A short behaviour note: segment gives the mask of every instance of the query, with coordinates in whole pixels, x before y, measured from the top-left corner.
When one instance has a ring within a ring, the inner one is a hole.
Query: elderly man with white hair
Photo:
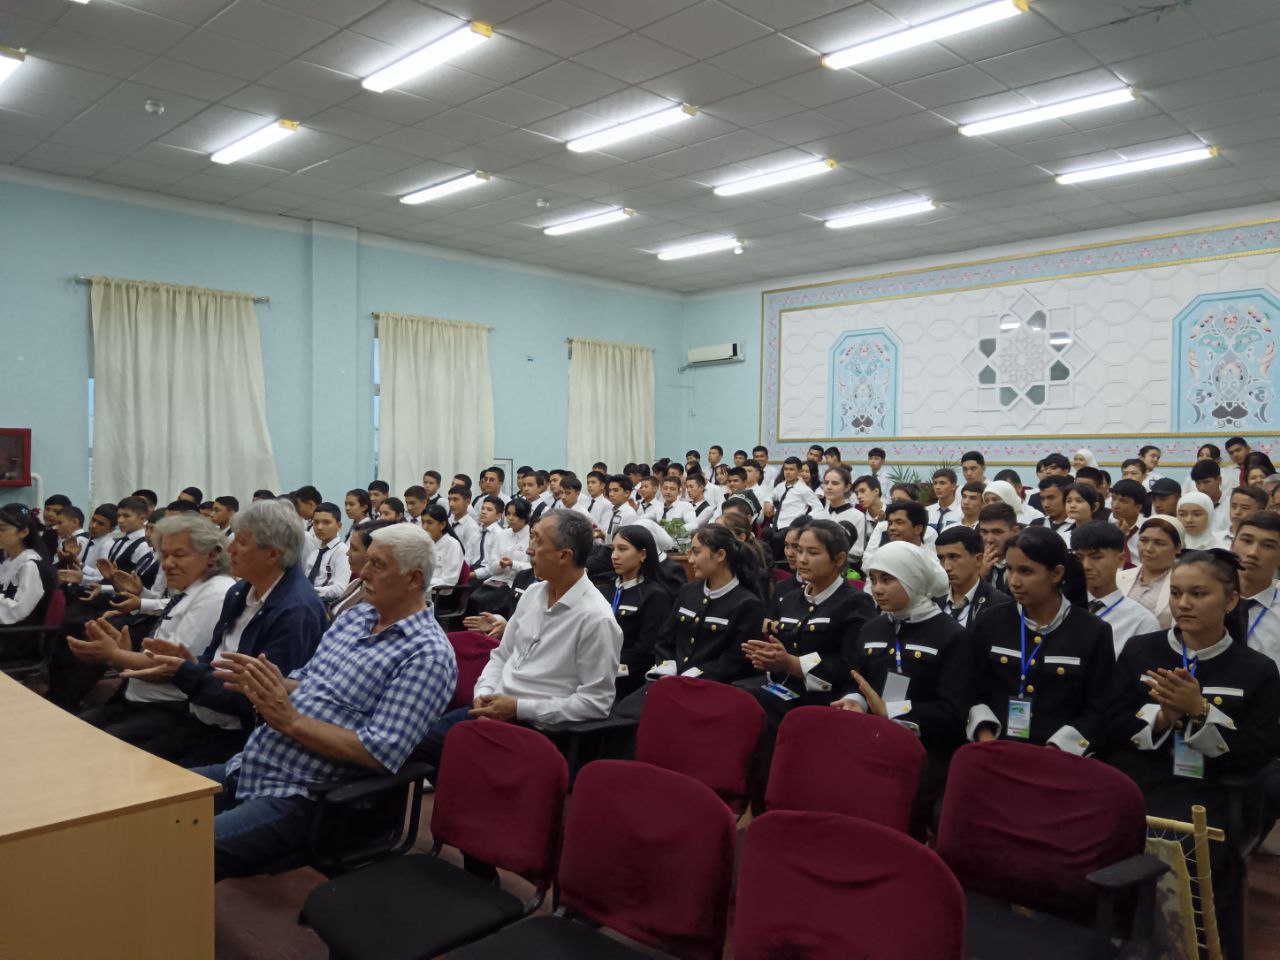
[[[195,770],[221,784],[224,790],[215,800],[215,880],[255,874],[307,843],[313,804],[308,791],[315,785],[362,774],[396,773],[444,710],[453,694],[457,678],[455,654],[424,596],[434,568],[431,536],[417,526],[398,524],[373,531],[362,570],[365,602],[337,616],[311,660],[285,677],[269,659],[227,651],[212,665],[228,688],[246,695],[262,720],[240,753],[225,763]]]

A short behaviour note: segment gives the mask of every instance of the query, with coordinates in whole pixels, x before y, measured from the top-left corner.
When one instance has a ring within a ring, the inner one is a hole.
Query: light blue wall
[[[684,301],[672,295],[445,257],[425,248],[360,238],[353,229],[321,223],[290,230],[0,179],[0,334],[6,349],[0,369],[0,426],[30,426],[33,431],[33,469],[44,477],[46,493],[60,490],[82,504],[88,497],[87,387],[92,357],[87,287],[73,283],[73,275],[94,273],[246,291],[272,298],[259,308],[270,429],[282,486],[291,488],[313,480],[329,498],[369,481],[372,469],[372,310],[400,311],[489,324],[497,423],[495,455],[550,467],[565,459],[569,372],[565,337],[582,336],[654,346],[659,452],[686,444],[689,381],[676,371],[683,360]],[[755,417],[755,398],[743,398],[743,406]],[[16,492],[16,499],[32,500],[30,490]]]
[[[740,341],[744,344],[745,362],[694,368],[684,374],[692,412],[683,435],[689,446],[705,451],[708,446],[718,443],[726,449],[725,460],[731,460],[734,448],[749,450],[759,441],[759,399],[761,296],[759,292],[749,291],[689,298],[683,304],[683,348]]]

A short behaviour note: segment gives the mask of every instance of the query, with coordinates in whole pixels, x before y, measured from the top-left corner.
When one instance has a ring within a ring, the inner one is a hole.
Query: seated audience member
[[[448,490],[449,528],[463,546],[464,558],[473,569],[477,563],[479,541],[480,537],[479,526],[474,517],[470,514],[471,495],[470,488],[456,484]]]
[[[741,650],[760,677],[743,683],[761,702],[774,732],[786,712],[796,706],[826,704],[852,686],[849,655],[855,649],[865,624],[877,614],[872,598],[849,583],[845,576],[848,566],[848,534],[838,522],[818,518],[802,526],[795,538],[794,557],[800,588],[788,591],[777,605],[778,616],[770,620],[762,638],[748,637]],[[786,533],[789,541],[795,523]]]
[[[231,527],[232,522],[239,509],[239,502],[236,497],[227,495],[215,497],[209,518],[223,531],[225,537],[229,539],[233,535]]]
[[[1118,659],[1126,643],[1134,636],[1158,631],[1160,626],[1153,613],[1141,604],[1127,596],[1118,588],[1117,577],[1123,566],[1125,537],[1117,527],[1101,520],[1075,527],[1072,533],[1071,545],[1083,568],[1087,591],[1088,611],[1111,625],[1114,653]]]
[[[971,740],[1010,739],[1050,745],[1075,754],[1095,753],[1106,747],[1106,708],[1115,661],[1111,627],[1084,609],[1085,585],[1079,561],[1069,553],[1061,537],[1048,529],[1033,527],[1018,534],[1007,546],[1008,588],[1016,603],[997,608],[976,623],[973,632],[977,662],[976,701],[969,711],[966,731]]]
[[[972,450],[961,454],[961,472],[966,483],[980,483],[985,485],[986,480],[985,467],[985,457],[980,451]]]
[[[336,601],[346,590],[352,576],[349,560],[349,544],[340,538],[341,527],[340,510],[335,504],[324,502],[317,507],[312,516],[312,533],[314,540],[309,551],[303,561],[303,568],[307,573],[307,578],[322,601],[329,603]]]
[[[179,500],[183,500],[198,506],[204,499],[202,490],[198,487],[193,486],[189,486],[182,489],[175,499]],[[148,512],[157,505],[153,502],[148,505]]]
[[[257,502],[263,500],[273,500],[277,497],[273,491],[263,488],[255,490],[252,499],[253,502]]]
[[[642,477],[638,486],[639,497],[635,503],[635,508],[639,519],[659,519],[661,514],[661,500],[658,495],[659,481],[656,476],[650,474]]]
[[[83,564],[91,540],[83,528],[84,520],[83,512],[72,504],[61,508],[54,530],[56,534],[57,546],[52,555],[59,569],[79,570]]]
[[[57,555],[60,544],[57,528],[64,511],[73,508],[70,498],[62,494],[53,494],[45,500],[41,516],[35,517],[35,511],[31,511],[37,525],[36,536],[43,542],[47,556],[52,558]]]
[[[555,474],[555,494],[556,502],[551,509],[573,509],[592,520],[587,499],[582,496],[582,482],[572,471],[562,470]]]
[[[421,528],[421,515],[423,510],[427,505],[427,495],[425,489],[419,485],[412,485],[404,491],[405,521]]]
[[[460,582],[463,563],[465,562],[464,549],[460,541],[448,523],[449,512],[439,503],[429,505],[423,512],[423,528],[433,541],[433,572],[427,587],[433,591],[448,592]]]
[[[1252,450],[1246,439],[1237,436],[1228,439],[1223,445],[1232,463],[1239,470],[1238,485],[1245,485],[1247,478],[1244,468],[1244,464]],[[1212,458],[1217,462],[1219,458]]]
[[[781,557],[785,531],[798,516],[821,512],[821,506],[814,491],[800,476],[801,461],[795,457],[787,457],[781,468],[782,477],[763,504],[765,517],[773,521],[773,533],[770,538],[775,559]]]
[[[638,519],[638,515],[631,501],[632,481],[624,473],[608,477],[606,487],[606,495],[611,508],[608,512],[606,525],[597,525],[596,537],[604,540],[606,544],[611,544],[613,536],[622,526],[630,525]]]
[[[90,589],[101,582],[101,573],[98,567],[98,561],[107,559],[115,541],[114,534],[118,513],[114,504],[107,503],[101,505],[95,509],[89,521],[88,530],[89,543],[84,552],[79,566],[66,568],[58,572],[58,582],[72,586],[78,585]]]
[[[863,570],[867,569],[878,549],[889,542],[906,542],[925,547],[933,552],[938,532],[928,525],[928,515],[925,507],[913,499],[894,499],[885,507],[885,519],[876,525],[869,537],[863,556]]]
[[[662,503],[657,520],[662,521],[670,521],[679,520],[684,523],[686,531],[694,529],[694,510],[689,502],[680,498],[683,490],[683,482],[676,477],[668,476],[663,479],[660,486]]]
[[[1160,474],[1156,472],[1163,454],[1159,447],[1152,445],[1143,445],[1139,450],[1139,457],[1147,468],[1146,480],[1148,487],[1157,480],[1162,478]]]
[[[1169,478],[1162,478],[1151,485],[1149,492],[1149,515],[1161,514],[1171,516],[1176,516],[1177,505],[1183,493],[1177,482]]]
[[[1057,474],[1050,474],[1042,479],[1039,484],[1040,496],[1040,508],[1045,515],[1033,521],[1027,526],[1044,526],[1063,537],[1064,543],[1069,542],[1070,532],[1075,527],[1075,522],[1067,512],[1065,499],[1068,489],[1073,487],[1070,478]]]
[[[691,533],[713,521],[718,514],[718,507],[710,501],[705,476],[697,472],[691,472],[685,481],[684,487],[692,517],[686,523],[687,532]]]
[[[711,526],[721,526],[727,529],[742,546],[744,551],[743,566],[747,585],[763,600],[770,596],[771,574],[771,565],[762,544],[755,534],[752,523],[746,511],[750,508],[739,502],[726,502],[726,511]],[[672,584],[674,592],[679,592],[686,584],[689,579],[687,575],[681,580]]]
[[[538,726],[605,718],[613,705],[623,635],[608,602],[585,575],[585,563],[592,546],[591,522],[574,511],[551,511],[532,527],[529,550],[536,581],[524,594],[501,632],[502,638],[476,684],[473,706],[448,712],[432,726],[422,746],[424,758],[438,766],[447,733],[454,724],[469,718],[484,718]]]
[[[594,469],[587,474],[585,499],[588,513],[596,528],[603,530],[608,524],[608,518],[612,508],[607,497],[608,474]]]
[[[1220,544],[1222,532],[1213,530],[1214,515],[1214,506],[1208,495],[1198,492],[1183,494],[1179,501],[1176,515],[1182,524],[1185,531],[1185,538],[1183,546],[1185,550],[1199,550],[1210,549]]]
[[[1007,594],[1007,572],[1006,551],[1007,543],[1019,530],[1015,510],[1002,500],[991,503],[986,503],[979,515],[979,530],[983,543],[983,554],[980,566],[980,574],[984,580],[997,590]]]
[[[865,535],[860,531],[859,542],[854,549],[865,556],[865,547],[870,541],[871,533],[879,522],[885,519],[881,483],[875,476],[863,475],[853,481],[853,488],[859,510],[865,517]]]
[[[347,544],[347,559],[351,576],[346,589],[329,607],[330,621],[335,620],[341,614],[365,601],[362,574],[363,566],[371,540],[370,536],[373,531],[392,525],[384,521],[375,521],[369,520],[356,525]]]
[[[753,523],[761,523],[763,517],[762,494],[758,484],[760,473],[758,465],[752,460],[742,467],[736,467],[729,471],[729,485],[732,492],[731,496],[744,501],[751,509],[751,519]]]
[[[487,495],[480,498],[477,526],[478,530],[476,560],[472,568],[472,575],[475,580],[482,582],[488,579],[496,569],[501,557],[503,533],[502,520],[506,506],[500,497],[493,495]]]
[[[232,576],[240,579],[226,594],[220,618],[199,655],[181,643],[152,638],[142,641],[152,666],[126,670],[120,675],[132,681],[170,682],[186,695],[190,710],[180,721],[150,740],[135,745],[184,766],[223,762],[242,747],[255,722],[255,705],[239,691],[226,687],[211,664],[229,653],[264,656],[283,671],[291,671],[308,661],[328,624],[324,608],[299,565],[307,541],[303,524],[292,505],[278,500],[256,502],[237,516],[229,552]]]
[[[348,530],[345,539],[349,540],[351,532],[355,525],[370,519],[371,507],[368,492],[362,489],[356,488],[348,491],[344,499],[344,512],[351,522],[351,526]]]
[[[207,519],[211,519],[215,501],[209,500],[199,504],[198,512]]]
[[[1138,527],[1148,500],[1148,493],[1139,483],[1129,480],[1121,480],[1111,487],[1111,515],[1110,520],[1121,532],[1125,539],[1124,560],[1124,569],[1137,564],[1137,543]]]
[[[937,557],[947,577],[949,588],[947,596],[936,598],[940,608],[962,626],[969,627],[975,625],[978,619],[1000,605],[1010,603],[1011,599],[1007,594],[997,589],[980,576],[985,547],[983,536],[977,531],[962,525],[953,525],[939,534],[936,546]]]
[[[935,502],[927,506],[928,524],[937,534],[949,526],[962,522],[962,513],[956,501],[957,489],[957,479],[954,471],[947,467],[934,471],[931,480]]]
[[[834,468],[843,466],[842,455],[838,447],[830,446],[823,451],[823,462],[822,467],[825,469]]]
[[[225,762],[195,770],[224,787],[215,799],[214,840],[215,880],[257,874],[289,855],[307,848],[314,804],[308,790],[317,784],[397,771],[448,706],[458,678],[453,650],[424,598],[433,571],[431,541],[424,531],[402,523],[374,531],[363,569],[366,602],[342,614],[326,632],[313,658],[288,672],[270,658],[227,652],[216,661],[217,674],[226,687],[249,702],[262,720],[240,752]]]
[[[987,485],[983,494],[984,506],[998,501],[1006,503],[1015,511],[1016,522],[1022,527],[1028,526],[1045,515],[1041,511],[1023,502],[1022,495],[1023,488],[1016,472],[1011,470],[1002,470],[997,475],[995,480]]]
[[[159,504],[158,494],[153,490],[146,488],[141,488],[132,492],[129,496],[139,497],[146,501],[148,511],[153,512],[158,508]],[[184,502],[190,502],[190,499],[184,499]],[[190,489],[196,489],[197,494],[200,491],[194,487]]]
[[[1181,523],[1176,517],[1157,514],[1144,520],[1139,527],[1138,542],[1138,567],[1120,571],[1117,575],[1117,583],[1120,589],[1154,614],[1163,630],[1172,627],[1172,616],[1169,605],[1170,573],[1177,557],[1184,548],[1185,532]]]
[[[228,575],[229,563],[225,534],[209,519],[176,512],[159,521],[155,531],[156,546],[171,594],[156,625],[152,638],[183,646],[195,656],[206,649],[222,614],[226,595],[236,582]],[[171,683],[127,679],[104,705],[80,713],[81,719],[131,744],[143,744],[182,723],[188,711],[186,695]],[[73,653],[82,660],[123,671],[148,669],[154,664],[151,655],[135,651],[128,626],[120,627],[115,620],[104,618],[87,623],[85,640],[67,639]]]
[[[528,503],[520,499],[512,499],[505,507],[506,527],[497,530],[492,562],[488,565],[490,573],[482,585],[472,591],[467,608],[472,614],[491,613],[509,617],[518,598],[514,591],[515,580],[518,574],[531,568],[528,553],[530,530],[528,519],[530,512]]]
[[[799,475],[801,483],[807,486],[816,493],[821,490],[821,483],[819,473],[822,466],[819,462],[806,460],[801,462],[800,467]]]
[[[775,580],[771,577],[769,598],[766,609],[765,633],[775,632],[781,615],[780,608],[782,600],[791,593],[804,587],[804,580],[799,574],[797,553],[799,537],[803,531],[814,519],[810,515],[796,519],[786,531],[783,552],[786,569],[794,575],[781,580]]]
[[[369,483],[367,489],[370,501],[371,513],[376,516],[379,516],[379,506],[390,496],[390,488],[388,482],[381,480],[374,480]]]
[[[440,503],[445,506],[444,498],[440,492],[442,477],[438,471],[430,469],[423,472],[422,486],[426,494],[425,500],[427,505]]]
[[[20,504],[12,503],[0,508],[0,551],[4,555],[0,565],[0,626],[42,626],[52,592],[56,587],[56,576],[48,558],[35,514]],[[34,638],[24,637],[16,641],[2,640],[5,658],[20,658],[34,653],[38,646]]]
[[[1219,532],[1229,528],[1229,502],[1224,495],[1221,468],[1215,461],[1196,461],[1191,470],[1191,478],[1195,483],[1197,491],[1209,498],[1210,503],[1211,529]]]
[[[1267,454],[1260,451],[1253,451],[1246,458],[1243,471],[1246,481],[1239,486],[1259,485],[1268,477],[1275,474],[1276,470],[1271,460]]]
[[[745,465],[756,464],[756,475],[755,482],[762,487],[762,495],[767,496],[776,486],[780,479],[781,467],[769,464],[769,453],[766,447],[758,445],[752,449],[752,456]]]
[[[1072,522],[1071,528],[1065,532],[1058,530],[1070,547],[1070,533],[1082,525],[1103,519],[1102,512],[1104,508],[1102,498],[1096,487],[1084,480],[1070,485],[1063,490],[1063,500],[1067,518]]]
[[[405,505],[399,498],[387,496],[380,501],[376,508],[376,516],[381,520],[391,522],[403,522],[405,518]]]
[[[1231,550],[1243,520],[1255,512],[1268,510],[1269,501],[1267,493],[1261,486],[1249,486],[1235,488],[1230,494],[1230,525],[1228,530],[1220,534],[1220,542],[1218,546]]]
[[[976,529],[978,522],[978,517],[984,504],[983,497],[985,490],[985,484],[980,481],[967,481],[961,488],[959,497],[960,501],[961,515],[960,521],[962,525],[971,529]]]
[[[1270,511],[1255,511],[1241,521],[1232,549],[1241,562],[1240,577],[1241,613],[1245,623],[1245,638],[1248,646],[1268,656],[1280,666],[1280,585],[1276,581],[1277,568],[1280,564],[1280,516]]]
[[[652,534],[643,526],[633,524],[622,528],[614,535],[611,558],[615,577],[612,585],[600,585],[601,593],[611,601],[611,608],[622,633],[620,664],[616,687],[620,696],[642,686],[646,673],[655,665],[654,648],[659,632],[670,616],[673,596],[659,567],[659,550]]]
[[[1098,469],[1098,462],[1093,452],[1087,449],[1080,449],[1075,452],[1071,459],[1072,469],[1078,474],[1079,470],[1089,468]]]
[[[531,509],[530,518],[531,522],[540,518],[544,512],[554,507],[554,498],[549,489],[549,475],[543,471],[534,471],[525,475],[520,481],[520,487],[523,498],[530,504]]]
[[[288,496],[293,503],[299,516],[304,521],[306,534],[309,540],[314,540],[313,527],[313,518],[315,510],[324,499],[319,491],[314,485],[304,485]],[[370,509],[376,508],[375,502]]]
[[[868,450],[867,458],[870,475],[878,478],[880,472],[887,458],[887,453],[883,448],[873,447]]]

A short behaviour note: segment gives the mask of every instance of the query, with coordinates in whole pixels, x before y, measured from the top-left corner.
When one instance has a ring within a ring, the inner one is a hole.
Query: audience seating
[[[805,960],[959,960],[963,955],[965,911],[963,889],[936,853],[896,830],[871,822],[832,813],[778,810],[765,813],[747,827],[740,867],[732,939],[733,960],[777,960],[796,957]]]
[[[437,621],[446,632],[460,630],[465,616],[468,602],[473,588],[470,564],[462,563],[457,585],[450,587],[438,587],[432,589],[432,597]]]
[[[431,957],[500,928],[537,909],[552,881],[560,842],[567,773],[564,760],[543,734],[517,725],[487,721],[464,721],[451,730],[445,742],[431,824],[434,842],[431,854],[396,857],[329,882],[311,892],[300,915],[330,947],[333,956],[351,960],[410,960]],[[481,863],[512,871],[533,883],[538,892],[527,905],[498,885],[441,859],[440,850],[448,843]]]
[[[963,746],[952,759],[935,848],[969,893],[967,948],[970,956],[991,960],[1034,957],[1040,960],[1093,960],[1121,956],[1144,956],[1154,917],[1155,882],[1166,868],[1158,859],[1144,854],[1146,826],[1144,797],[1125,774],[1098,761],[1039,746],[995,741]],[[1128,940],[1123,953],[1112,941],[1117,931]],[[1037,912],[1009,910],[1011,903]]]
[[[454,695],[447,708],[451,710],[470,707],[474,700],[474,687],[488,662],[490,654],[501,642],[499,638],[475,631],[457,631],[448,633],[448,639],[454,650],[457,662],[458,674]]]
[[[637,735],[635,759],[691,776],[713,789],[736,814],[743,813],[747,801],[752,764],[765,723],[764,710],[750,693],[730,685],[688,677],[666,677],[652,684],[646,696]]]
[[[827,812],[862,818],[907,833],[909,828],[913,803],[926,753],[916,735],[887,718],[818,706],[806,706],[790,710],[779,727],[765,799],[767,809]]]
[[[0,671],[18,680],[22,680],[47,674],[55,642],[64,635],[61,625],[66,610],[66,597],[62,590],[55,587],[48,592],[44,620],[42,626],[10,626],[0,627]]]
[[[711,789],[689,776],[637,761],[600,760],[589,764],[581,772],[569,809],[557,888],[561,908],[556,915],[530,918],[449,954],[451,960],[511,960],[520,956],[542,960],[625,960],[649,956],[589,927],[596,924],[685,960],[720,960],[724,946],[736,832],[733,815]]]

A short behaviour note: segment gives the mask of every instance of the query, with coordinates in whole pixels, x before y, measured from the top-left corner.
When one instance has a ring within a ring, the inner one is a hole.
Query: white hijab
[[[1184,537],[1184,548],[1194,550],[1207,549],[1218,546],[1218,538],[1214,535],[1213,526],[1215,511],[1212,501],[1206,494],[1197,491],[1183,494],[1179,499],[1178,506],[1189,505],[1201,507],[1207,515],[1207,525],[1205,530],[1197,534],[1193,534],[1187,531]]]
[[[1018,514],[1023,510],[1024,505],[1013,485],[1007,481],[996,480],[987,484],[984,493],[994,494],[1007,504]]]
[[[902,584],[910,600],[910,605],[906,611],[896,612],[892,615],[901,621],[923,619],[939,612],[933,598],[947,595],[949,591],[949,580],[937,557],[922,547],[902,541],[892,541],[877,549],[867,567],[867,572],[878,571],[892,576]]]
[[[1075,455],[1083,457],[1086,461],[1087,466],[1097,469],[1099,465],[1093,452],[1087,449],[1080,449],[1075,452]]]

